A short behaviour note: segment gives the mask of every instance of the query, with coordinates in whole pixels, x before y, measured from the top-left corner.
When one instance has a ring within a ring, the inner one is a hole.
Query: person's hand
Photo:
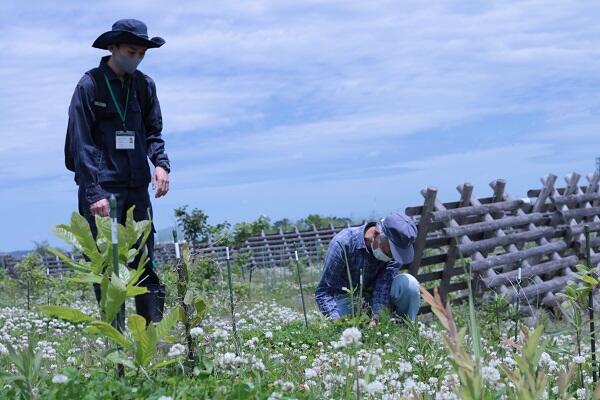
[[[152,189],[155,190],[155,199],[163,196],[168,192],[169,188],[169,175],[167,171],[161,166],[156,167],[152,176]]]
[[[369,327],[375,327],[379,322],[379,317],[376,313],[375,315],[373,315],[369,323]]]
[[[104,217],[109,216],[110,212],[110,208],[109,201],[106,199],[102,199],[90,205],[90,210],[93,216],[94,215],[98,215]]]

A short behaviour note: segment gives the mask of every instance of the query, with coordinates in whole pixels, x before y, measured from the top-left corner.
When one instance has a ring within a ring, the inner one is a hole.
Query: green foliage
[[[89,257],[90,261],[74,261],[56,249],[49,250],[67,262],[75,271],[75,278],[78,282],[99,283],[101,291],[101,320],[96,319],[78,310],[65,306],[44,306],[39,309],[49,316],[87,325],[85,332],[92,335],[101,335],[122,347],[125,351],[133,351],[135,355],[135,364],[131,363],[120,351],[108,353],[106,360],[141,369],[147,367],[156,351],[158,342],[164,338],[181,317],[182,310],[177,306],[157,324],[152,323],[147,326],[144,318],[138,315],[131,316],[127,322],[131,332],[131,340],[110,324],[115,319],[126,299],[146,293],[147,288],[136,285],[144,270],[147,259],[147,252],[142,253],[137,269],[131,271],[127,266],[140,252],[134,245],[144,246],[151,229],[151,221],[136,222],[133,218],[133,207],[127,211],[126,226],[118,225],[119,240],[118,245],[119,274],[114,273],[111,263],[113,259],[111,231],[109,218],[95,217],[99,235],[95,241],[88,224],[79,214],[73,213],[70,225],[59,225],[56,229],[57,234]]]
[[[514,357],[517,364],[518,368],[511,370],[504,366],[499,366],[514,385],[514,398],[526,400],[542,399],[545,391],[546,381],[544,370],[539,367],[539,361],[546,346],[546,342],[540,339],[544,329],[543,325],[539,325],[532,334],[529,331],[524,325],[523,329],[525,340],[523,345],[521,354]]]
[[[21,349],[15,349],[12,345],[8,344],[6,346],[8,350],[8,358],[15,370],[15,373],[5,372],[0,372],[0,376],[5,384],[13,384],[17,390],[17,396],[22,399],[31,399],[36,397],[37,388],[43,378],[46,374],[45,370],[42,365],[42,350],[35,351],[35,343],[29,341],[27,346]]]
[[[208,216],[200,209],[194,208],[190,214],[187,210],[188,205],[175,209],[175,216],[179,226],[183,229],[185,238],[189,243],[198,242],[204,242],[208,240],[209,234]]]
[[[48,249],[51,253],[55,254],[74,270],[73,280],[82,283],[96,283],[100,285],[101,293],[100,307],[102,320],[110,323],[115,317],[126,299],[147,292],[146,288],[136,287],[137,282],[144,270],[147,257],[144,245],[151,231],[151,222],[147,220],[136,222],[133,217],[133,207],[127,211],[127,217],[125,226],[118,224],[119,243],[118,247],[119,277],[112,271],[113,253],[110,223],[110,218],[96,216],[96,224],[98,228],[98,234],[95,241],[86,219],[77,213],[72,214],[70,225],[63,224],[55,227],[55,233],[87,256],[89,260],[73,260],[57,249]],[[140,249],[144,249],[136,270],[132,272],[127,267],[141,251]]]

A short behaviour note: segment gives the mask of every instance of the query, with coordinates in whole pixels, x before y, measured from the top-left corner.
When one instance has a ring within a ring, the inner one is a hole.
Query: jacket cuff
[[[85,191],[86,199],[90,205],[100,200],[109,198],[110,194],[106,191],[98,184],[91,184],[85,186]]]
[[[171,171],[170,165],[168,161],[160,161],[154,166],[156,167],[160,167],[166,170],[169,174]]]

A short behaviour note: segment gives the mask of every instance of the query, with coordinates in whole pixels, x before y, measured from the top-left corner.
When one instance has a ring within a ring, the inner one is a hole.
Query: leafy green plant
[[[99,284],[101,293],[100,306],[102,321],[110,323],[116,316],[125,300],[147,292],[147,288],[136,285],[143,272],[148,258],[144,245],[151,231],[151,222],[147,220],[136,222],[133,217],[133,207],[128,210],[125,226],[118,224],[118,231],[119,243],[118,247],[119,275],[115,274],[111,266],[113,258],[113,249],[111,243],[111,235],[110,218],[96,216],[96,225],[98,229],[98,234],[95,240],[87,221],[82,216],[76,213],[72,214],[70,225],[61,224],[55,227],[55,233],[87,256],[87,259],[73,260],[58,250],[50,247],[49,251],[57,256],[73,269],[74,275],[70,279],[76,282],[90,284]],[[49,316],[63,318],[71,313],[71,308],[66,306],[53,306],[41,306],[42,311]],[[131,263],[140,252],[144,249],[136,270],[131,270],[126,266]],[[89,322],[95,318],[89,317]]]
[[[43,354],[41,350],[35,351],[35,343],[29,341],[27,346],[20,349],[16,349],[9,343],[5,344],[8,350],[8,357],[15,369],[15,373],[7,372],[0,372],[0,377],[5,384],[15,385],[19,398],[24,399],[31,399],[37,397],[38,386],[46,374],[42,364],[42,356]]]
[[[27,309],[31,309],[31,304],[34,288],[40,287],[46,279],[46,277],[40,257],[37,253],[33,252],[28,254],[20,261],[15,266],[15,270],[17,271],[19,278],[19,282],[21,286],[25,287],[26,291]]]
[[[453,318],[450,306],[443,303],[437,288],[435,288],[433,297],[425,288],[421,287],[421,294],[424,301],[430,305],[432,311],[436,316],[446,331],[446,335],[442,338],[450,354],[455,370],[459,377],[460,383],[459,395],[461,399],[468,400],[477,400],[485,398],[485,391],[482,382],[482,378],[478,360],[468,352],[465,342],[466,328],[462,327],[459,331]]]
[[[597,287],[600,282],[594,273],[594,269],[586,267],[585,265],[580,264],[576,266],[578,273],[576,273],[577,281],[570,283],[565,289],[563,293],[556,294],[565,300],[561,305],[561,310],[575,331],[577,352],[578,356],[582,356],[582,350],[581,345],[583,334],[583,315],[585,310],[588,310],[588,299],[593,290]],[[578,371],[580,383],[583,387],[583,372],[581,366],[578,366]]]
[[[140,369],[143,371],[149,366],[157,350],[159,342],[167,337],[169,333],[181,317],[182,310],[180,307],[176,307],[163,317],[161,321],[155,324],[151,323],[146,326],[146,320],[141,316],[135,314],[128,317],[127,326],[131,337],[127,337],[111,325],[102,321],[95,321],[91,322],[86,331],[93,334],[101,334],[134,355],[133,362],[127,356],[119,350],[112,352],[107,355],[107,359],[117,364],[121,364],[132,369]],[[154,365],[149,369],[156,369],[169,365],[178,361],[177,359],[171,359]]]
[[[109,352],[106,357],[109,361],[133,368],[146,368],[156,351],[158,343],[165,337],[181,317],[182,311],[180,307],[173,308],[157,325],[151,323],[147,326],[144,318],[136,314],[129,317],[127,325],[131,334],[129,338],[111,325],[127,298],[147,293],[147,288],[136,285],[144,270],[147,256],[144,245],[150,233],[152,222],[148,220],[136,222],[133,217],[133,207],[128,210],[125,226],[118,224],[118,249],[119,275],[115,274],[110,266],[113,259],[113,254],[110,222],[109,218],[96,216],[98,234],[95,240],[86,220],[77,213],[73,213],[70,225],[58,225],[55,229],[55,233],[87,256],[87,260],[73,260],[56,249],[48,250],[59,257],[74,270],[73,281],[99,284],[101,289],[100,312],[101,318],[97,319],[78,310],[67,306],[48,305],[40,307],[41,311],[49,316],[87,325],[85,332],[92,335],[102,335],[118,345],[125,351],[131,351],[134,355],[132,362],[121,350]],[[144,249],[136,269],[131,271],[127,266],[139,253]]]
[[[546,347],[546,342],[540,339],[544,329],[544,325],[539,325],[532,334],[527,327],[523,325],[522,330],[524,338],[520,356],[515,354],[514,359],[517,364],[517,368],[512,370],[503,365],[500,368],[514,385],[514,394],[515,398],[526,400],[542,399],[546,388],[546,376],[544,370],[539,365],[540,358]]]

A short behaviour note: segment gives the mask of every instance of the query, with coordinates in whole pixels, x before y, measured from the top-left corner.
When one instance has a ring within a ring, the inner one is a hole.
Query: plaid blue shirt
[[[363,290],[373,287],[372,297],[371,301],[373,314],[377,314],[381,308],[387,305],[389,301],[390,291],[392,281],[399,269],[399,264],[395,262],[387,263],[376,259],[367,248],[364,238],[365,231],[376,223],[371,223],[357,227],[344,229],[333,238],[329,245],[325,260],[323,272],[315,294],[316,301],[321,312],[326,316],[332,319],[340,318],[335,297],[347,293],[342,290],[343,287],[351,288],[348,278],[344,250],[347,257],[353,287],[359,289],[360,272],[363,268]],[[358,296],[358,289],[354,295]]]

